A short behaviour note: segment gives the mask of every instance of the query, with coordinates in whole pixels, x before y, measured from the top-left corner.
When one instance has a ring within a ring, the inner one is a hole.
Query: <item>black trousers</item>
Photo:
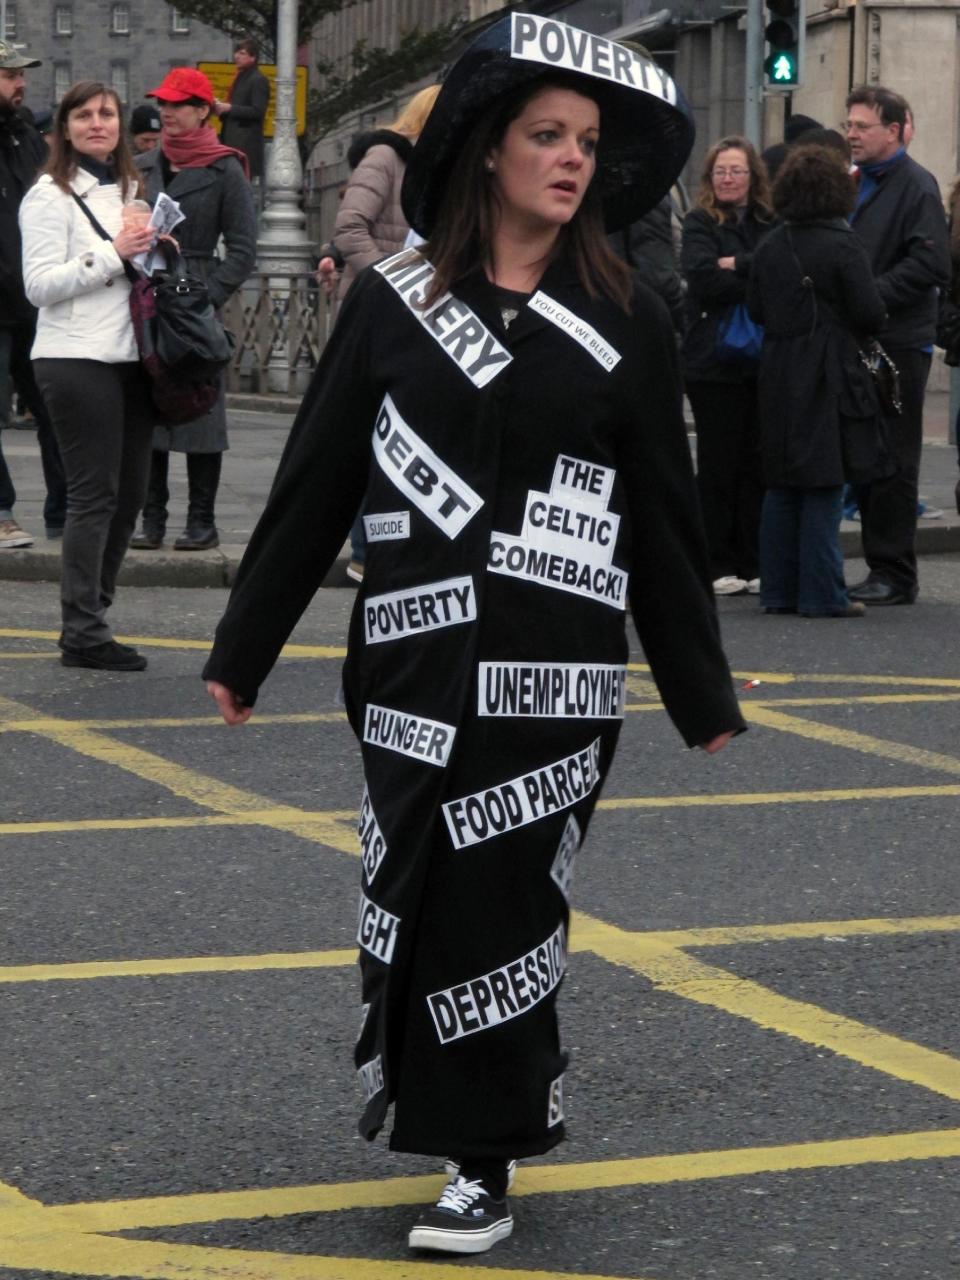
[[[759,527],[764,491],[761,467],[759,418],[756,379],[739,383],[691,382],[686,387],[695,422],[697,438],[697,478],[713,578],[734,576],[749,580],[759,577]]]
[[[857,498],[860,509],[863,548],[870,579],[884,582],[911,595],[916,594],[918,580],[915,543],[924,397],[932,356],[924,351],[888,348],[888,353],[899,369],[902,404],[902,415],[885,420],[887,437],[897,469],[890,477],[857,487]]]
[[[61,598],[64,646],[81,650],[104,643],[113,637],[105,615],[114,597],[117,576],[145,495],[155,413],[140,363],[111,364],[87,359],[38,359],[34,363],[37,382],[44,396],[56,434],[67,479],[67,515],[62,547]]]

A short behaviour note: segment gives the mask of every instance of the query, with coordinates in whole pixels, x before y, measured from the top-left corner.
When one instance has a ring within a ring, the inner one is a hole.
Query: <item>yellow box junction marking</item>
[[[431,1274],[439,1280],[560,1280],[558,1273],[421,1262],[299,1256],[104,1238],[91,1232],[423,1202],[431,1198],[440,1180],[429,1177],[315,1187],[229,1192],[47,1208],[0,1184],[0,1265],[83,1275],[156,1277],[160,1280],[400,1280]],[[960,1101],[960,1061],[825,1010],[784,996],[689,955],[688,948],[765,941],[960,930],[960,917],[815,922],[635,933],[579,913],[571,939],[572,952],[588,952],[647,977],[657,988],[796,1038],[950,1098]],[[0,825],[0,835],[51,831],[259,823],[356,855],[351,811],[302,811],[223,784],[143,750],[115,743],[107,735],[111,729],[207,725],[217,717],[73,722],[44,716],[0,697],[0,729],[37,733],[86,756],[128,771],[214,813],[184,818]],[[525,1167],[515,1194],[526,1195],[882,1162],[960,1158],[960,1128],[937,1131],[630,1160]],[[856,676],[809,676],[753,672],[737,674],[777,685],[798,683],[895,685],[944,690],[940,693],[777,699],[748,698],[744,710],[757,725],[954,776],[960,775],[960,759],[787,715],[777,707],[958,700],[960,680]],[[24,966],[0,968],[0,982],[13,983],[334,967],[354,963],[353,950]],[[705,796],[613,798],[600,803],[606,809],[956,796],[960,786],[946,785]],[[630,709],[657,710],[655,687],[640,675],[630,675],[627,688],[643,701]],[[317,659],[343,657],[342,648],[291,645],[287,657]],[[297,716],[257,716],[260,724],[334,722],[342,713]],[[143,646],[206,650],[208,642],[135,638]],[[0,637],[54,639],[57,633],[2,630]],[[643,664],[630,664],[630,672],[649,672]]]

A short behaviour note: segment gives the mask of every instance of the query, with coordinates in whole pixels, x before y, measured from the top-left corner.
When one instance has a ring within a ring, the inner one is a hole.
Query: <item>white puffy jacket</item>
[[[19,215],[23,247],[23,275],[27,299],[39,309],[36,337],[31,353],[32,358],[67,358],[96,360],[108,363],[134,362],[139,358],[129,310],[130,286],[115,248],[95,231],[73,198],[57,187],[48,175],[42,175],[22,200]],[[70,186],[85,201],[96,219],[112,237],[122,228],[122,201],[119,185],[99,185],[95,177],[80,168]]]

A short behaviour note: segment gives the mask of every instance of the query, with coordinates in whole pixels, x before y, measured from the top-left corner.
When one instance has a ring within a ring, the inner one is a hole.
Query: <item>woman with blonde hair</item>
[[[31,353],[36,378],[53,424],[67,480],[67,514],[63,537],[61,580],[62,631],[59,642],[64,666],[120,671],[143,670],[147,660],[133,648],[115,641],[105,615],[114,598],[117,577],[147,486],[154,415],[147,380],[141,366],[128,303],[130,260],[150,247],[155,233],[124,218],[125,209],[140,193],[140,181],[129,150],[117,92],[97,81],[83,81],[68,89],[56,111],[51,156],[43,174],[23,200],[20,211],[25,295],[39,309],[36,337]]]
[[[760,462],[757,392],[758,359],[730,357],[718,345],[718,329],[734,308],[744,303],[753,252],[774,221],[764,164],[750,142],[737,134],[715,141],[705,156],[696,204],[684,219],[680,267],[688,283],[686,331],[682,349],[684,378],[697,432],[697,479],[717,595],[759,593],[758,529],[764,490]]]

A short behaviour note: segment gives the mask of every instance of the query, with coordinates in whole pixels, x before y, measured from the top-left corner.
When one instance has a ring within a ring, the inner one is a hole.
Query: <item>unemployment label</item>
[[[622,719],[624,714],[626,669],[624,665],[606,664],[480,662],[478,673],[478,715],[494,717],[588,718]]]
[[[553,813],[569,808],[591,793],[600,781],[600,740],[599,736],[586,749],[488,789],[447,802],[442,808],[454,848],[461,849],[481,843],[504,832],[520,828]]]
[[[475,620],[478,613],[472,578],[467,576],[428,583],[417,587],[366,597],[363,607],[366,642],[374,644],[397,639],[410,634],[434,630]]]
[[[564,975],[566,963],[566,944],[564,927],[562,923],[546,941],[503,967],[448,989],[433,993],[426,998],[441,1043],[448,1043],[516,1018],[541,1001],[556,988]]]
[[[405,421],[388,393],[381,406],[374,426],[373,451],[380,467],[397,488],[425,514],[452,541],[483,504],[483,500],[452,469],[448,467]]]
[[[416,248],[404,250],[374,267],[397,292],[411,313],[436,340],[445,352],[477,388],[485,387],[513,358],[468,306],[447,291],[426,310],[422,309],[435,273],[433,266]]]
[[[513,12],[512,17],[511,57],[577,71],[624,86],[644,91],[674,105],[677,100],[677,92],[673,81],[650,59],[625,46],[599,36],[590,34],[564,23],[530,14]]]

